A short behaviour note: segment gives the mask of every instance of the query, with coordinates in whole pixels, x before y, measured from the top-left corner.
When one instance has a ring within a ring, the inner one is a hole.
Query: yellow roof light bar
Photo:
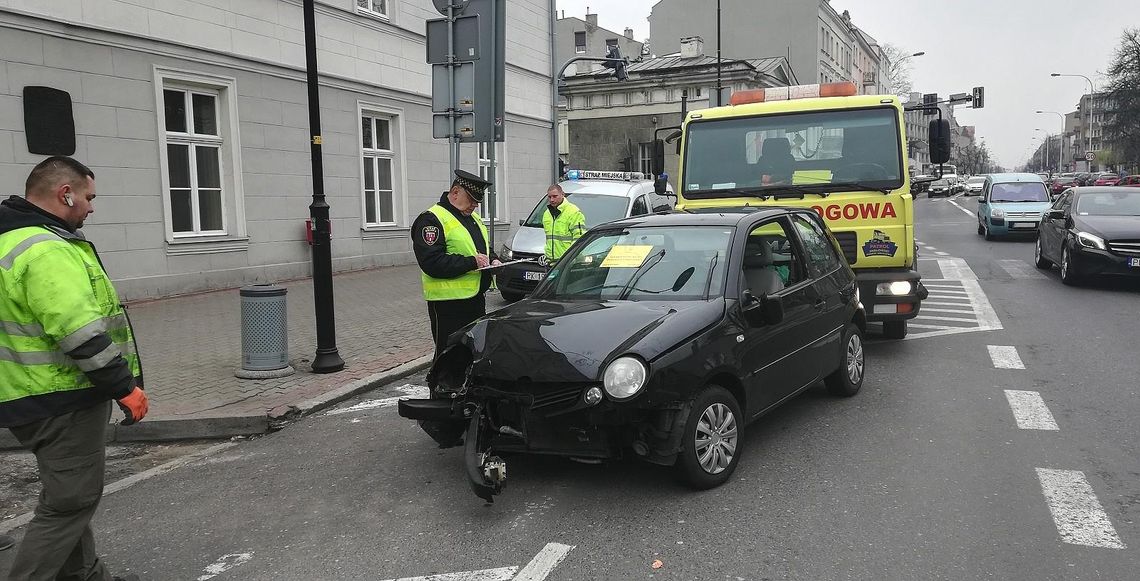
[[[735,92],[730,99],[730,105],[738,105],[771,101],[777,101],[812,98],[853,96],[857,94],[857,86],[852,82],[839,82],[834,83],[803,85],[762,89],[754,89]]]

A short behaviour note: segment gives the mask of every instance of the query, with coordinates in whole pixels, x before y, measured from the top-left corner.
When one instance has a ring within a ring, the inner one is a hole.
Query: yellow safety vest
[[[544,211],[542,219],[546,240],[544,250],[547,257],[552,260],[558,260],[586,230],[585,217],[579,208],[565,199],[558,207],[560,213],[556,220],[553,216],[549,207]]]
[[[428,301],[457,300],[475,297],[480,292],[482,281],[482,271],[472,270],[456,278],[446,279],[434,278],[421,271],[421,278],[424,298]],[[474,257],[478,252],[475,242],[467,228],[447,209],[436,203],[428,210],[437,217],[443,228],[443,235],[445,239],[447,253]],[[474,217],[482,235],[485,246],[488,237],[487,230],[481,219]]]

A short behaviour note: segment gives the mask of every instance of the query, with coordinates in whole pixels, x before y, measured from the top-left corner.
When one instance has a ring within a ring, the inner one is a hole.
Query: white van
[[[568,179],[559,183],[568,197],[585,215],[587,227],[591,228],[599,224],[628,217],[672,210],[676,201],[671,186],[665,196],[654,193],[654,182],[640,173],[570,170],[567,174]],[[505,261],[530,258],[541,259],[544,254],[545,237],[542,224],[542,217],[547,205],[545,191],[528,218],[519,222],[520,227],[508,243],[499,251],[499,258]],[[541,263],[520,263],[505,267],[497,274],[497,284],[504,299],[513,302],[521,299],[532,291],[544,279],[548,269],[543,258]]]

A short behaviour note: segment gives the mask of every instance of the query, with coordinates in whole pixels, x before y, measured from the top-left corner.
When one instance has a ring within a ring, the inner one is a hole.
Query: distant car
[[[1125,177],[1119,182],[1115,185],[1121,186],[1136,187],[1140,187],[1140,175],[1131,175]]]
[[[1112,173],[1101,173],[1095,180],[1092,185],[1097,186],[1111,186],[1116,185],[1120,178],[1118,174]]]
[[[653,464],[674,466],[682,481],[697,489],[709,489],[730,480],[749,441],[743,427],[822,381],[836,396],[854,396],[863,384],[865,369],[863,336],[866,318],[854,274],[822,219],[812,210],[771,207],[707,214],[679,213],[633,217],[596,226],[573,245],[529,298],[490,314],[453,334],[432,367],[439,382],[430,399],[400,400],[398,414],[416,421],[443,448],[463,444],[467,478],[475,494],[488,501],[502,490],[508,469],[500,454],[523,453],[565,456],[596,462],[633,455]]]
[[[986,176],[975,176],[970,178],[966,182],[966,195],[978,195],[982,192],[986,180]]]
[[[1093,187],[1070,188],[1059,197],[1041,219],[1035,253],[1035,263],[1038,268],[1048,269],[1057,263],[1060,267],[1062,282],[1068,285],[1078,284],[1085,277],[1106,275],[1140,278],[1140,189],[1125,187]]]
[[[1076,177],[1061,177],[1059,176],[1053,180],[1050,186],[1051,193],[1054,195],[1058,195],[1068,188],[1080,185]]]
[[[1090,185],[1095,178],[1095,174],[1087,172],[1078,172],[1075,176],[1077,180],[1077,185],[1081,186]]]
[[[1051,198],[1045,184],[1038,175],[1026,173],[1011,173],[988,175],[979,201],[977,233],[989,240],[1012,234],[1035,234],[1043,212],[1050,207]]]
[[[947,196],[951,195],[953,186],[949,180],[942,178],[930,183],[928,197],[932,198],[938,196]]]

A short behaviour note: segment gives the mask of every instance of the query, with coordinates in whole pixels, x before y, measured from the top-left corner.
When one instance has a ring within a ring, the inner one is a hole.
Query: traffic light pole
[[[311,368],[315,373],[330,373],[342,370],[345,364],[338,351],[335,334],[335,312],[333,300],[332,261],[331,253],[330,208],[325,199],[323,180],[322,144],[314,10],[314,0],[303,0],[309,118],[311,139],[311,155],[313,190],[312,202],[309,207],[313,230],[312,256],[317,349]]]

